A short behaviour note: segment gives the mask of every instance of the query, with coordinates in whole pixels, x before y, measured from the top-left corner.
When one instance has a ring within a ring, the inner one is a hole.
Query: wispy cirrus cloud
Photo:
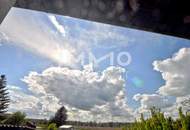
[[[48,17],[52,23],[58,31],[59,32],[65,37],[66,36],[66,32],[64,26],[59,23],[54,15],[48,15]]]
[[[58,36],[55,30],[50,26],[48,26],[48,21],[47,17],[48,16],[43,13],[38,13],[34,11],[24,10],[24,11],[21,9],[13,8],[9,13],[2,24],[1,25],[0,29],[6,37],[8,37],[9,41],[8,43],[13,45],[18,46],[33,53],[49,59],[59,64],[67,65],[71,63],[72,61],[74,64],[73,58],[76,52],[74,48],[69,45],[67,39],[63,39],[62,35],[58,37]],[[70,58],[70,59],[71,60],[67,61],[61,57],[64,53],[63,52],[67,50],[68,51]]]
[[[128,41],[134,41],[126,35],[121,31],[116,30],[110,25],[101,24],[93,22],[78,20],[73,18],[60,16],[56,16],[52,14],[48,14],[46,13],[16,8],[12,8],[2,24],[0,28],[1,32],[9,39],[8,43],[17,46],[21,47],[33,53],[49,59],[56,63],[60,65],[72,66],[77,64],[76,58],[80,53],[85,52],[89,52],[95,46],[102,46],[100,47],[106,46],[113,47],[124,46],[128,45]],[[82,22],[85,26],[81,26]]]

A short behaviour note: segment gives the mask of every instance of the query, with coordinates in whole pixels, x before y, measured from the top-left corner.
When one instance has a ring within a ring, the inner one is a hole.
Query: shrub
[[[125,126],[121,129],[124,130],[190,130],[190,115],[188,114],[183,114],[182,108],[179,108],[179,119],[175,120],[174,120],[170,117],[166,118],[165,116],[164,118],[164,113],[163,113],[159,110],[154,107],[150,109],[151,113],[151,117],[149,119],[145,120],[143,116],[143,114],[141,114],[141,120],[140,122],[136,122],[131,125],[133,126]]]
[[[51,123],[48,127],[48,130],[57,130],[57,125],[55,123]]]

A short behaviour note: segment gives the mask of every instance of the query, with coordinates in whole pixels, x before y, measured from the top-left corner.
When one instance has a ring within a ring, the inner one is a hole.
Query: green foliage
[[[6,124],[17,125],[22,125],[26,122],[25,117],[26,117],[25,113],[20,112],[16,112],[13,114],[9,117],[8,116],[8,120],[7,118],[4,123]]]
[[[49,123],[48,130],[57,130],[57,125],[55,123],[51,123],[50,125]]]
[[[185,130],[190,130],[190,114],[189,116],[186,112],[186,115],[183,114],[181,106],[178,111],[179,111],[180,121],[181,119],[182,129]]]
[[[6,85],[6,79],[5,75],[1,75],[0,78],[0,115],[3,115],[7,110],[9,103],[10,100],[8,94],[10,93],[7,92]]]
[[[179,108],[179,119],[175,120],[174,120],[170,117],[166,118],[162,112],[161,113],[160,109],[157,109],[154,107],[150,109],[151,115],[151,117],[150,118],[145,120],[143,114],[141,114],[140,122],[136,122],[134,123],[130,126],[125,126],[121,129],[124,130],[190,130],[190,115],[188,113],[184,114],[183,113],[182,108]]]

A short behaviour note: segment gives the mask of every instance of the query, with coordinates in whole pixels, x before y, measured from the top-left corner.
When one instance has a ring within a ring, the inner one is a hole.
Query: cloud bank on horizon
[[[152,106],[162,108],[166,115],[176,116],[176,108],[178,108],[183,100],[190,97],[190,87],[189,89],[190,79],[189,69],[190,63],[190,48],[181,48],[172,56],[161,60],[159,59],[154,60],[150,68],[154,73],[158,72],[162,77],[165,83],[161,86],[157,86],[157,90],[153,92],[145,93],[136,92],[132,99],[128,99],[126,93],[130,88],[127,85],[128,80],[124,76],[127,68],[115,65],[103,67],[101,65],[99,70],[95,70],[92,64],[85,65],[80,68],[76,57],[82,53],[92,53],[94,48],[100,48],[120,50],[120,48],[127,48],[131,46],[141,44],[136,42],[138,40],[143,38],[146,33],[135,30],[124,33],[122,28],[112,26],[93,22],[86,22],[82,20],[79,20],[77,25],[74,18],[57,16],[40,12],[13,8],[3,22],[0,28],[0,47],[6,44],[12,45],[23,49],[34,55],[37,55],[55,63],[52,66],[42,70],[31,71],[23,77],[19,77],[22,83],[26,85],[26,90],[24,87],[15,85],[8,85],[11,98],[11,102],[9,110],[11,112],[19,110],[27,113],[28,116],[35,118],[48,118],[54,114],[58,108],[62,105],[66,106],[70,120],[91,121],[133,121],[141,113],[147,113]],[[154,36],[146,38],[147,41],[152,40],[156,37],[159,39],[160,35],[154,34],[150,34]],[[136,108],[128,104],[133,99],[138,104]]]

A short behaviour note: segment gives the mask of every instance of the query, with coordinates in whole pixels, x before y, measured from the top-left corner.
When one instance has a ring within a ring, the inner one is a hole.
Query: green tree
[[[26,122],[25,117],[26,117],[25,113],[19,112],[20,111],[13,113],[5,122],[5,124],[18,125],[22,125]]]
[[[182,128],[183,130],[187,130],[186,122],[185,119],[185,115],[183,113],[182,108],[181,106],[178,110],[181,122],[182,126]]]
[[[5,75],[1,75],[0,78],[0,115],[3,115],[6,111],[7,113],[7,109],[9,105],[10,100],[8,94],[10,93],[7,92],[6,85],[6,79]]]
[[[189,116],[187,112],[185,116],[185,114],[183,114],[182,107],[181,107],[178,109],[181,122],[182,126],[182,130],[190,130],[190,114]]]
[[[65,124],[65,123],[67,119],[67,111],[65,107],[63,105],[56,113],[54,117],[51,119],[50,118],[50,123],[55,123],[58,127],[64,124]]]

